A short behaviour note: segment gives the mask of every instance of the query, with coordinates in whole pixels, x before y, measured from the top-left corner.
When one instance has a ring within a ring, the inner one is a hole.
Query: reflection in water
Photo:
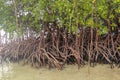
[[[90,68],[90,79],[87,77],[89,76],[88,73],[88,68],[89,67],[85,66],[79,70],[78,70],[76,65],[69,65],[65,66],[65,68],[61,71],[54,69],[49,70],[45,68],[36,69],[29,66],[28,65],[24,66],[23,66],[19,64],[5,64],[4,62],[4,65],[0,65],[0,80],[120,80],[120,69],[116,68],[112,69],[111,70],[109,65],[97,65],[96,67],[92,68]]]
[[[8,63],[9,64],[5,63],[1,63],[0,66],[0,80],[9,80],[12,74],[13,70],[12,71],[12,66]]]

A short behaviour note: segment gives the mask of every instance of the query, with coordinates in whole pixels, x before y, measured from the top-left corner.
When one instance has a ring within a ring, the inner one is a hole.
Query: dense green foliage
[[[53,23],[53,22],[57,23],[58,28],[59,27],[63,27],[67,28],[69,32],[73,32],[77,30],[78,27],[98,27],[99,31],[99,34],[103,34],[108,32],[109,28],[107,27],[112,27],[113,30],[115,26],[116,27],[119,27],[120,23],[120,1],[118,0],[0,0],[0,20],[1,18],[0,23],[5,31],[12,33],[15,31],[17,31],[17,32],[21,30],[24,31],[26,31],[28,27],[37,32],[41,30],[42,28],[46,27],[45,24],[46,23]]]

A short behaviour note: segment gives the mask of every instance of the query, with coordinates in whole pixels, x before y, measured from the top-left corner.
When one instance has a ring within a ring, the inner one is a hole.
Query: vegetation
[[[10,59],[10,60],[15,61],[24,61],[24,63],[31,63],[32,65],[37,67],[49,65],[47,66],[51,67],[56,67],[60,69],[61,69],[64,64],[70,64],[77,63],[78,65],[78,69],[82,64],[83,66],[87,60],[89,64],[90,63],[94,63],[97,62],[101,63],[120,64],[120,48],[119,50],[120,44],[120,1],[118,0],[4,0],[0,0],[0,20],[1,18],[0,24],[2,25],[1,29],[4,29],[11,39],[10,43],[4,46],[3,50],[1,52],[3,53],[2,56],[11,58]]]

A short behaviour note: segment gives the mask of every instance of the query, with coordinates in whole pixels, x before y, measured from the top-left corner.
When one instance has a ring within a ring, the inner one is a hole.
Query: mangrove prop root
[[[23,61],[25,65],[26,64],[30,63],[31,65],[36,67],[47,66],[50,68],[55,67],[59,69],[62,69],[64,64],[69,64],[74,63],[78,64],[78,68],[82,65],[84,65],[86,61],[89,61],[91,63],[105,63],[110,64],[113,68],[113,64],[120,66],[120,49],[117,48],[120,47],[120,33],[112,35],[112,33],[105,35],[103,35],[99,36],[98,33],[97,29],[84,28],[80,29],[80,32],[78,33],[69,33],[63,28],[58,28],[54,27],[52,31],[50,28],[40,32],[40,36],[38,37],[29,37],[26,39],[21,40],[18,42],[12,42],[4,46],[4,47],[1,51],[0,56],[5,59],[5,58],[9,58],[10,61],[12,61],[16,62]]]

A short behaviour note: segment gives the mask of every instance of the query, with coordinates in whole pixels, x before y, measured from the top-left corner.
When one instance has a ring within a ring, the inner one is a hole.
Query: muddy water
[[[82,68],[78,70],[76,65],[69,65],[65,66],[64,70],[60,71],[56,69],[53,69],[49,70],[45,68],[35,69],[29,66],[23,66],[19,64],[3,64],[5,65],[0,65],[0,80],[120,80],[120,69],[116,68],[112,69],[111,70],[109,65],[100,65],[100,64],[93,68],[90,68],[90,76],[88,73],[88,68],[89,67],[85,66]]]

